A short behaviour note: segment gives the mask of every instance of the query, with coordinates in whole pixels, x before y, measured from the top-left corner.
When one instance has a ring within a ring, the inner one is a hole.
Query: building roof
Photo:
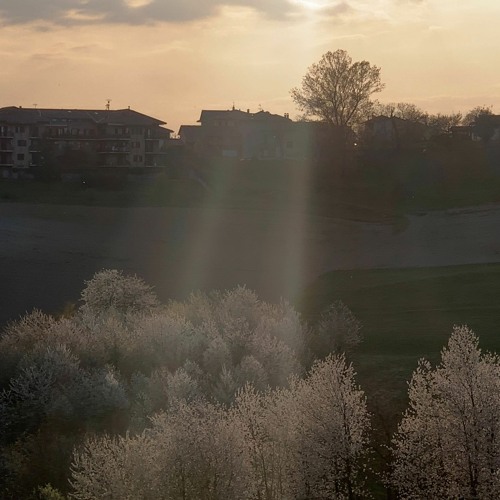
[[[230,110],[202,110],[199,121],[197,122],[202,122],[208,120],[268,120],[272,119],[277,120],[290,120],[288,116],[283,116],[275,114],[262,110],[252,114],[248,109],[246,112],[238,109],[232,109]]]
[[[12,106],[8,107],[0,108],[0,122],[14,124],[36,124],[56,122],[84,121],[89,120],[96,124],[106,124],[110,123],[118,125],[141,126],[157,126],[167,124],[165,122],[130,109],[110,110],[59,109],[25,108]]]
[[[228,119],[242,119],[247,118],[247,114],[251,114],[240,110],[232,109],[230,110],[202,110],[199,121],[197,122],[202,122],[207,120]]]
[[[270,120],[291,121],[288,115],[283,116],[281,115],[270,113],[271,112],[261,110],[259,112],[251,114],[252,119],[257,120]]]

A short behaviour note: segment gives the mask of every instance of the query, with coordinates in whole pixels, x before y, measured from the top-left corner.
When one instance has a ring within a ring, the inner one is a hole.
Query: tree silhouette
[[[370,100],[371,95],[380,91],[385,87],[380,78],[380,69],[366,61],[354,62],[345,50],[339,50],[332,52],[328,52],[323,55],[319,62],[312,65],[303,78],[301,87],[293,88],[291,92],[291,96],[299,108],[307,117],[314,117],[336,126],[345,127],[351,127],[366,118],[373,104]]]

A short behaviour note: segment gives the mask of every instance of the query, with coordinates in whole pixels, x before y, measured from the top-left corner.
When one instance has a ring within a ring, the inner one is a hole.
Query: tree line
[[[340,49],[333,52],[327,51],[318,62],[311,65],[303,78],[300,86],[293,88],[289,93],[305,119],[319,120],[336,127],[357,129],[366,120],[375,115],[384,115],[427,125],[442,133],[448,133],[453,126],[474,124],[485,116],[492,116],[492,106],[476,106],[463,115],[462,112],[429,114],[414,104],[405,102],[391,103],[382,103],[372,98],[374,94],[381,92],[385,86],[381,79],[381,68],[366,61],[353,61],[347,51]]]
[[[104,269],[85,284],[79,307],[56,318],[35,310],[6,327],[0,338],[0,489],[2,498],[155,499],[285,499],[368,498],[377,483],[403,498],[498,498],[500,494],[500,359],[495,355],[481,352],[476,335],[466,327],[455,327],[437,367],[421,360],[408,386],[409,405],[389,443],[391,462],[378,474],[371,417],[365,394],[358,384],[349,356],[361,340],[361,325],[344,303],[334,303],[314,321],[307,324],[289,303],[267,304],[243,286],[226,292],[194,293],[187,300],[160,304],[152,289],[139,278]]]

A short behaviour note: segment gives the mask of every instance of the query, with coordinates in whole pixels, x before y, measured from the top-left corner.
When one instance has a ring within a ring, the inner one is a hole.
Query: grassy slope
[[[191,178],[174,178],[161,174],[153,179],[123,182],[123,175],[106,172],[94,187],[77,181],[73,183],[30,181],[11,181],[0,179],[0,201],[14,202],[94,206],[123,206],[127,207],[150,206],[217,207],[222,208],[267,211],[281,210],[304,211],[348,219],[379,222],[394,218],[393,207],[380,206],[378,200],[367,200],[366,192],[359,193],[337,180],[326,193],[317,193],[312,183],[313,167],[306,162],[232,162],[210,165],[200,169],[200,177],[204,179],[208,189]]]
[[[428,268],[376,270],[336,271],[322,276],[304,292],[299,306],[306,316],[314,317],[328,304],[337,299],[343,300],[363,323],[364,341],[353,359],[362,385],[372,388],[383,388],[399,394],[405,390],[405,381],[408,380],[420,357],[436,361],[442,348],[446,343],[454,324],[466,324],[473,329],[480,338],[480,344],[483,349],[500,352],[500,309],[497,304],[500,293],[500,264]]]
[[[0,180],[0,201],[31,203],[97,206],[196,206],[204,196],[203,189],[198,183],[188,179],[169,179],[165,177],[159,177],[156,183],[129,183],[122,186],[100,187],[86,187],[81,183],[44,182],[28,181],[10,181]]]

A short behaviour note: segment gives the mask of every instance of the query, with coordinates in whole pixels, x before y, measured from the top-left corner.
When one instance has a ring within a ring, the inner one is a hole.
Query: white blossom
[[[421,361],[409,385],[409,406],[394,438],[394,469],[390,480],[404,498],[449,498],[494,499],[500,497],[500,362],[496,355],[483,354],[478,346],[478,339],[468,327],[455,327],[447,347],[443,349],[441,362],[435,369],[426,361]]]

